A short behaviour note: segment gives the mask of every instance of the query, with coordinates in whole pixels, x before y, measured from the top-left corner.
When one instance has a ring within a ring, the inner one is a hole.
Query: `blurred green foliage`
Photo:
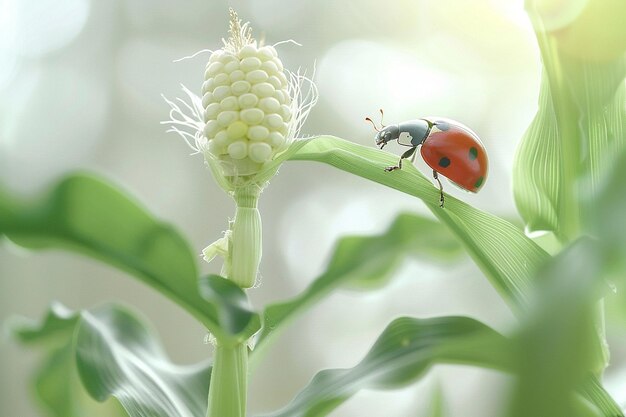
[[[132,274],[172,299],[202,322],[211,331],[225,339],[246,339],[258,329],[258,317],[251,313],[241,315],[241,301],[246,299],[244,293],[235,284],[209,279],[199,283],[195,256],[184,239],[174,228],[157,220],[124,192],[91,175],[73,174],[62,180],[45,195],[33,201],[23,201],[17,198],[11,198],[6,191],[0,190],[0,232],[18,245],[31,249],[62,248],[77,251],[117,267]]]

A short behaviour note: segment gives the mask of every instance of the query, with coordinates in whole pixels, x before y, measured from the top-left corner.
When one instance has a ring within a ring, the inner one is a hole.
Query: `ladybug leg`
[[[401,169],[402,167],[402,160],[405,159],[412,157],[411,161],[413,161],[415,157],[415,153],[417,148],[418,147],[414,146],[402,154],[399,160],[398,164],[399,165],[386,167],[384,170],[388,172],[393,171],[397,169]]]
[[[440,208],[443,208],[444,206],[444,197],[442,184],[438,177],[438,175],[437,171],[433,170],[433,176],[434,178],[438,183],[440,191]]]

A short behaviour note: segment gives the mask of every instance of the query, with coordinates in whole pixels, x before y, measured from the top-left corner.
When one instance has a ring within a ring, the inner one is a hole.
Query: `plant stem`
[[[230,345],[222,345],[218,342],[215,349],[214,360],[209,391],[207,417],[245,417],[246,413],[247,392],[248,358],[247,344],[243,343],[232,346]]]
[[[257,204],[261,189],[258,185],[252,184],[247,186],[236,189],[234,193],[234,198],[237,206],[235,218],[231,226],[232,234],[230,252],[230,271],[228,278],[244,289],[254,286],[262,254],[262,226],[261,219]]]
[[[235,218],[231,224],[231,236],[229,241],[228,256],[225,262],[224,272],[227,278],[242,288],[248,288],[254,286],[262,253],[261,240],[262,234],[260,214],[257,205],[261,187],[255,183],[235,189],[233,197],[236,203],[236,211]],[[235,344],[224,343],[218,339],[216,343],[211,380],[209,389],[207,417],[246,417],[248,367],[248,353],[247,342]]]

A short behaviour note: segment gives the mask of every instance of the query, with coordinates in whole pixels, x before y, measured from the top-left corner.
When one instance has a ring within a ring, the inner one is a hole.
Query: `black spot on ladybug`
[[[482,176],[480,177],[479,177],[477,181],[476,181],[474,185],[476,187],[474,188],[479,188],[482,184],[484,180],[484,177]]]
[[[442,121],[436,121],[435,124],[438,129],[442,131],[446,131],[449,130],[450,126],[449,123]]]
[[[478,155],[478,151],[475,147],[471,147],[469,150],[469,158],[470,160],[474,160],[476,159]]]
[[[451,162],[449,158],[445,157],[442,157],[439,161],[438,165],[444,168],[445,168],[449,166]]]

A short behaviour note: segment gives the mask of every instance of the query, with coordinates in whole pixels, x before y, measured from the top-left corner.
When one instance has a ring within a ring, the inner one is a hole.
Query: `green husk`
[[[248,288],[254,286],[262,254],[262,226],[260,214],[257,204],[261,188],[253,184],[246,187],[240,188],[235,191],[234,197],[237,205],[235,218],[231,224],[231,231],[229,243],[229,257],[225,264],[227,277],[242,288]]]

